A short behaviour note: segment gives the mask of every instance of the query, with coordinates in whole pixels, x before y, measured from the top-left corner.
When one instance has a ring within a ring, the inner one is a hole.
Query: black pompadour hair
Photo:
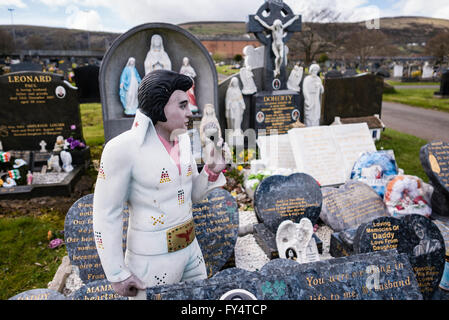
[[[167,121],[164,111],[164,108],[173,92],[177,90],[187,91],[193,86],[193,80],[188,76],[180,74],[179,73],[167,70],[156,70],[147,74],[142,80],[138,88],[138,107],[142,113],[151,118],[154,125],[159,121],[163,122]]]

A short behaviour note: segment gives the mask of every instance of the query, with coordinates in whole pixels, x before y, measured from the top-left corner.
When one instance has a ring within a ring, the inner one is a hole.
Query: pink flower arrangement
[[[54,249],[60,247],[62,244],[63,246],[63,240],[59,238],[58,238],[51,240],[48,246],[50,249]]]

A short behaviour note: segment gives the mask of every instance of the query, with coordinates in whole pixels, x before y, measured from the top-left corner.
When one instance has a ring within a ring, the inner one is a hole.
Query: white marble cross
[[[47,152],[46,148],[45,148],[47,144],[43,139],[39,144],[41,147],[40,153],[41,152]]]

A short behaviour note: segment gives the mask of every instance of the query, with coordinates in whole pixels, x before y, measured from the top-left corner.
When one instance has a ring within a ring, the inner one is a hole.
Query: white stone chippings
[[[252,234],[250,234],[243,237],[238,237],[234,250],[236,267],[239,268],[250,271],[259,271],[264,265],[270,261],[270,260],[261,248],[260,248]]]
[[[61,183],[69,174],[70,173],[63,172],[59,173],[55,172],[48,172],[44,174],[43,174],[39,172],[35,172],[34,174],[33,172],[33,183],[31,184],[46,184]]]

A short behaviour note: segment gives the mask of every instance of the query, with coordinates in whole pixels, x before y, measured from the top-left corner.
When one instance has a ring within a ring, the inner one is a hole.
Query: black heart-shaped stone
[[[400,253],[406,253],[408,256],[424,299],[430,299],[437,289],[444,271],[445,259],[445,245],[443,236],[437,226],[429,219],[423,216],[415,214],[409,214],[400,219],[392,217],[382,217],[361,225],[357,230],[354,242],[354,249],[355,253],[363,253],[396,249]],[[390,266],[396,268],[400,266]]]
[[[424,170],[432,183],[435,187],[447,197],[449,197],[449,144],[441,141],[434,141],[430,143],[423,146],[420,151],[420,160]]]
[[[320,217],[322,221],[336,232],[358,227],[360,224],[368,222],[375,218],[385,216],[389,216],[382,198],[368,185],[362,182],[354,181],[350,181],[338,188],[332,188],[326,187],[321,189],[323,196],[323,202]]]
[[[203,200],[197,203],[193,204],[192,208],[195,225],[195,231],[197,239],[201,248],[209,277],[217,273],[226,263],[233,254],[238,235],[239,218],[237,202],[229,192],[223,189],[218,188],[209,192]]]
[[[258,217],[267,227],[271,231],[276,235],[277,229],[281,222],[288,219],[298,224],[303,217],[309,218],[314,225],[317,221],[320,214],[322,203],[322,195],[320,187],[315,179],[308,174],[300,173],[296,173],[289,176],[274,175],[265,179],[260,183],[255,192],[254,199],[255,211]]]

